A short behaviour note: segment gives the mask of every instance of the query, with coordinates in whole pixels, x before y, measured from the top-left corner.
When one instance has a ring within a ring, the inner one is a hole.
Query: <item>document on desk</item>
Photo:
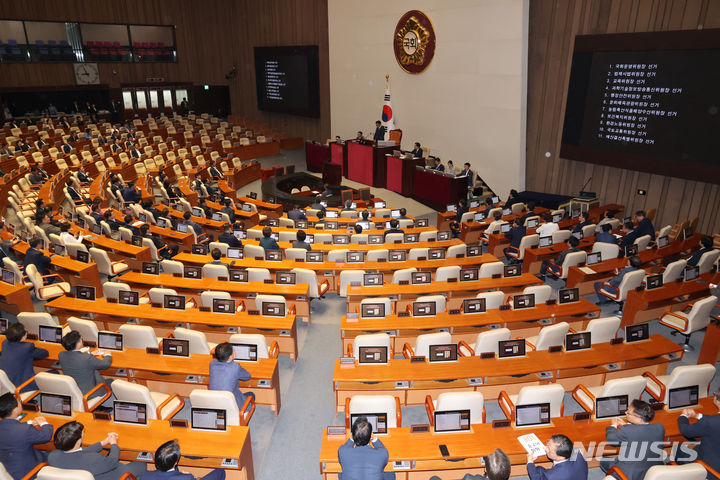
[[[534,433],[527,434],[517,437],[518,440],[528,454],[532,453],[535,457],[545,455],[545,450],[544,445]]]
[[[588,275],[591,275],[597,273],[595,270],[589,267],[579,267],[580,270],[584,273]]]

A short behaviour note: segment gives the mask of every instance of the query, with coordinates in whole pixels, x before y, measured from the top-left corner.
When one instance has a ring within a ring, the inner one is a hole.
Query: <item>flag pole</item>
[[[386,90],[389,86],[389,74],[387,74],[385,75],[386,81]]]

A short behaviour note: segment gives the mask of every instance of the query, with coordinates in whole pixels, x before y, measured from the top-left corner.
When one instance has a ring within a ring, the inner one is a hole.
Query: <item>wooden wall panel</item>
[[[720,185],[650,174],[575,161],[559,157],[562,129],[574,39],[576,35],[676,30],[720,27],[720,1],[710,0],[532,0],[530,4],[528,86],[526,189],[559,194],[575,194],[588,178],[593,177],[586,190],[599,192],[602,203],[620,203],[625,205],[628,211],[657,208],[656,227],[676,223],[699,215],[699,230],[707,233],[720,232]],[[637,189],[647,189],[647,196],[636,195]],[[545,158],[545,152],[552,152],[551,158]]]
[[[11,19],[175,25],[179,63],[131,64],[99,63],[101,82],[117,89],[122,83],[143,83],[148,76],[164,76],[168,81],[230,86],[232,113],[262,121],[290,135],[313,139],[327,139],[330,129],[327,8],[327,0],[209,0],[202,2],[195,0],[125,0],[120,2],[108,0],[39,0],[30,2],[4,2],[1,17]],[[320,54],[320,91],[321,117],[316,119],[257,111],[253,57],[253,46],[272,46],[293,44],[318,45]],[[3,64],[0,87],[33,86],[62,86],[75,84],[72,64]],[[238,66],[238,76],[228,81],[224,78],[234,64]]]

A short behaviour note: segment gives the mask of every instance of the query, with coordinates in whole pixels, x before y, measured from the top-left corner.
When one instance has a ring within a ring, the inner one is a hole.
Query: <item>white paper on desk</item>
[[[589,267],[579,267],[580,270],[584,273],[589,275],[597,273],[596,271]]]
[[[545,450],[544,445],[534,433],[527,434],[517,437],[517,439],[526,451],[528,454],[532,454],[536,457],[541,456],[546,454]]]

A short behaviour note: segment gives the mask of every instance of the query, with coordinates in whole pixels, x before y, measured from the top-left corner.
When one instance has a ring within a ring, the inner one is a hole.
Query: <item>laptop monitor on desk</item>
[[[113,421],[119,423],[123,423],[144,425],[147,424],[147,405],[143,403],[139,403],[120,401],[115,400],[113,403]]]
[[[535,306],[535,294],[520,294],[513,296],[513,309],[518,310],[516,309],[531,308]]]
[[[551,246],[553,243],[552,236],[542,236],[544,237],[539,237],[539,241],[538,246],[541,248]]]
[[[646,278],[646,289],[649,290],[660,288],[663,286],[663,274],[658,274],[656,275],[651,275]]]
[[[162,338],[162,354],[169,356],[175,356],[188,357],[190,354],[189,344],[189,340],[170,338]]]
[[[62,327],[58,326],[53,326],[39,325],[39,340],[44,342],[55,343],[60,343],[62,338]]]
[[[193,408],[191,410],[191,428],[194,429],[202,430],[225,431],[227,427],[226,422],[226,410],[221,409]]]
[[[185,310],[185,306],[186,302],[185,296],[179,295],[169,295],[165,294],[163,300],[163,307],[166,309]]]
[[[567,288],[565,289],[560,289],[558,292],[558,303],[561,304],[574,303],[579,301],[579,288]]]
[[[685,268],[684,273],[684,281],[689,282],[689,281],[693,281],[697,279],[699,275],[699,267],[697,266],[689,266]]]
[[[516,339],[512,340],[498,341],[498,351],[499,353],[498,358],[508,358],[521,356],[525,356],[526,350],[526,344],[524,339]]]
[[[586,265],[589,266],[597,264],[602,262],[602,256],[601,252],[594,252],[592,253],[588,253],[586,259]]]
[[[699,386],[696,385],[669,389],[668,394],[668,409],[676,409],[692,407],[698,405],[699,393]]]
[[[143,262],[142,265],[142,274],[158,275],[159,273],[159,264],[155,262]]]
[[[416,302],[418,301],[412,303],[412,313],[414,317],[427,316],[432,316],[436,314],[436,304],[434,301],[428,302]]]
[[[40,393],[40,411],[44,414],[64,416],[68,417],[72,415],[71,404],[71,397],[67,395],[63,395],[47,393]]]
[[[361,305],[361,318],[383,318],[386,316],[385,307],[385,303],[365,303]]]
[[[507,278],[510,277],[516,277],[521,275],[522,273],[522,265],[520,264],[515,264],[513,265],[507,265],[503,267],[503,276]]]
[[[285,303],[277,302],[262,302],[262,316],[270,316],[285,317]]]
[[[411,285],[427,284],[431,283],[431,272],[423,271],[418,272],[411,272]]]
[[[15,285],[15,275],[13,271],[8,269],[3,268],[2,271],[2,281],[11,285]]]
[[[128,305],[139,306],[139,292],[135,291],[118,291],[118,303],[122,305]]]
[[[483,298],[469,298],[463,300],[462,307],[462,312],[465,314],[478,313],[482,313],[486,311],[486,300]]]
[[[361,417],[365,417],[372,427],[372,432],[375,434],[387,434],[387,413],[354,413],[350,415],[350,424],[353,425],[357,419]]]
[[[625,326],[625,339],[626,343],[630,343],[649,339],[649,327],[648,323],[640,323],[642,324],[631,325]]]
[[[358,364],[388,364],[388,346],[360,346],[358,349]]]
[[[461,269],[460,271],[459,278],[461,282],[476,281],[479,277],[479,270],[476,268],[469,268],[467,269]]]
[[[257,344],[231,343],[235,357],[234,361],[249,361],[256,362],[258,359]]]
[[[595,418],[599,420],[608,418],[621,417],[625,415],[629,405],[628,395],[618,395],[616,396],[600,397],[596,398],[595,405]]]
[[[240,282],[244,283],[248,282],[248,274],[247,270],[241,269],[229,269],[229,281],[234,282]]]
[[[539,404],[519,405],[515,406],[515,427],[525,427],[546,425],[550,424],[551,413],[550,408],[550,403],[537,403]]]
[[[119,333],[107,332],[98,332],[98,343],[97,345],[99,349],[105,349],[117,351],[123,351],[123,335]]]
[[[572,351],[583,350],[591,348],[591,332],[581,332],[577,333],[570,333],[566,335],[565,344],[565,351]]]
[[[463,410],[458,410],[444,411],[434,410],[434,432],[438,433],[455,432],[470,431],[471,427],[470,409]]]
[[[536,218],[534,219],[528,219],[525,224],[525,227],[528,228],[536,228],[538,224],[538,219]]]
[[[214,298],[212,306],[212,312],[216,313],[235,314],[235,299],[226,299]]]
[[[363,276],[363,286],[383,286],[384,282],[384,273],[365,273]]]
[[[454,362],[458,360],[457,351],[457,344],[438,344],[434,345],[429,345],[429,362]]]

